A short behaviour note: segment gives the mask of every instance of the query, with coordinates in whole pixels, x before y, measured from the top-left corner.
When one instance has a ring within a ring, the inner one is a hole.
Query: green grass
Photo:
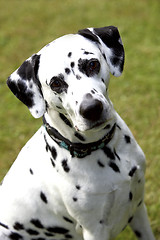
[[[126,53],[126,60],[124,74],[119,78],[111,77],[110,90],[110,97],[113,102],[116,109],[127,123],[144,151],[147,159],[146,184],[146,191],[145,200],[147,205],[152,227],[157,240],[160,240],[160,196],[159,192],[160,186],[160,124],[160,82],[159,78],[160,74],[160,31],[159,16],[160,2],[157,0],[141,0],[137,1],[121,0],[122,1],[114,0],[110,1],[104,0],[99,1],[95,0],[27,0],[7,0],[0,0],[0,21],[1,25],[0,30],[0,104],[0,179],[2,179],[13,162],[21,148],[25,143],[41,125],[41,120],[35,120],[30,114],[27,108],[14,97],[5,84],[6,78],[27,58],[39,50],[50,41],[62,35],[69,33],[75,33],[80,29],[87,27],[99,27],[109,25],[114,25],[118,26],[124,45]],[[126,229],[117,239],[135,239],[130,230]]]

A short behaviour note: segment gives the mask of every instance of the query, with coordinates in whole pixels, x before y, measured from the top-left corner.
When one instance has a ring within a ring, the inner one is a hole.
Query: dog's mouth
[[[87,127],[86,125],[84,129],[84,126],[82,130],[80,126],[79,128],[77,125],[75,127],[76,131],[81,132],[91,131],[89,130],[94,131],[95,131],[95,132],[105,128],[107,128],[107,126],[108,126],[111,119],[104,121],[99,121],[95,123],[90,124],[92,123],[90,123]]]

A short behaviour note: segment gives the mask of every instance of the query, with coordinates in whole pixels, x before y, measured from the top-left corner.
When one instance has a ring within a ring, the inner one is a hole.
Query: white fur
[[[43,125],[23,148],[6,176],[0,189],[0,240],[9,240],[8,236],[12,233],[20,234],[24,240],[43,238],[48,240],[51,239],[63,239],[67,238],[66,234],[59,234],[54,237],[47,237],[46,233],[48,228],[55,226],[62,227],[69,230],[68,234],[72,235],[72,239],[81,240],[107,240],[115,238],[123,229],[128,224],[128,220],[132,217],[131,226],[133,230],[141,233],[141,240],[154,240],[152,232],[150,228],[146,211],[143,203],[144,197],[144,184],[145,158],[143,153],[127,126],[114,109],[107,92],[109,81],[109,68],[99,49],[95,43],[79,35],[67,35],[56,40],[39,52],[40,56],[40,63],[38,72],[38,76],[42,87],[43,97],[50,106],[46,113],[43,106],[41,113],[45,112],[46,121],[63,135],[71,141],[78,141],[74,135],[75,130],[79,129],[79,133],[86,139],[85,143],[97,141],[105,135],[108,130],[104,130],[104,125],[116,123],[116,130],[114,136],[107,146],[112,152],[116,152],[114,161],[121,172],[114,171],[109,165],[111,159],[106,155],[102,149],[94,151],[89,155],[81,159],[72,157],[68,151],[58,146],[47,133]],[[80,105],[83,101],[85,94],[89,93],[93,88],[97,90],[93,97],[103,102],[102,120],[103,124],[96,128],[92,128],[93,124],[81,116],[79,112]],[[93,52],[93,55],[86,55],[85,58],[89,59],[93,57],[99,60],[101,66],[98,75],[88,77],[79,71],[77,63],[79,59],[84,57],[82,48],[89,52]],[[62,73],[65,77],[65,81],[68,85],[67,93],[63,93],[60,95],[63,101],[59,101],[58,94],[54,94],[49,85],[52,77]],[[70,120],[73,125],[73,128],[66,127],[65,123],[58,120],[58,115],[57,104],[63,108],[63,112]],[[49,146],[55,148],[57,152],[57,156],[55,162],[56,166],[53,167],[51,161],[51,152],[46,150],[46,144],[44,135]],[[70,62],[75,62],[74,73],[80,75],[81,79],[77,80],[72,72],[67,75],[63,69],[70,68]],[[44,225],[43,229],[37,228],[31,224],[31,219],[37,219]],[[70,169],[68,172],[63,169],[62,162],[65,158]],[[16,222],[23,224],[23,229],[18,231],[13,227]],[[37,230],[39,234],[35,236],[27,233],[28,229]],[[47,199],[47,203],[41,199],[40,195],[43,191]],[[129,173],[134,166],[138,167],[132,177]],[[131,142],[127,143],[124,136],[129,136]],[[64,216],[70,219],[73,223],[68,222],[63,219]],[[98,166],[97,161],[99,160],[103,166]],[[68,52],[72,52],[72,56],[68,58]],[[104,82],[100,81],[103,77]]]

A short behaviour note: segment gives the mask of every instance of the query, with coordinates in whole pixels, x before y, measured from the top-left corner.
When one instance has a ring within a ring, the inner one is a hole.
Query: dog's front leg
[[[152,232],[149,222],[146,209],[145,204],[141,204],[138,208],[135,215],[130,224],[130,225],[132,229],[136,235],[138,239],[145,240],[155,240],[155,239]]]

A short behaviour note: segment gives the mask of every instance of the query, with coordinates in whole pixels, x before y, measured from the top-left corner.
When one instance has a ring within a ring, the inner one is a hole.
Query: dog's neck
[[[107,126],[106,129],[103,129],[103,136],[94,142],[93,139],[89,142],[85,143],[85,140],[83,136],[78,133],[74,131],[75,132],[74,134],[75,138],[77,134],[77,139],[76,141],[72,141],[67,138],[66,139],[66,135],[62,135],[56,128],[47,121],[45,115],[43,118],[43,122],[46,130],[48,134],[60,147],[64,148],[69,151],[73,158],[74,157],[82,158],[90,154],[95,150],[104,148],[112,139],[114,135],[115,131],[116,125],[114,122],[112,126]]]

